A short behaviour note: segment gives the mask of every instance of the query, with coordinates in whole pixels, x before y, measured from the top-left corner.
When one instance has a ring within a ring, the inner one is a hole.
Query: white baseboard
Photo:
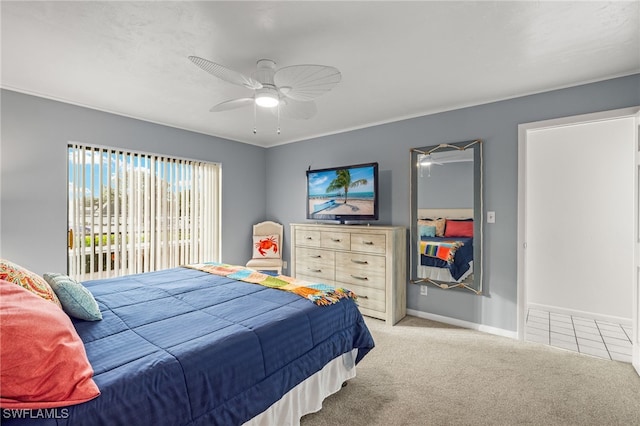
[[[407,309],[407,314],[410,315],[443,323],[456,326],[475,330],[487,333],[510,338],[514,339],[518,339],[518,333],[515,331],[507,330],[457,319],[410,309]]]
[[[532,303],[528,303],[527,309],[534,309],[551,312],[583,318],[620,324],[625,326],[632,327],[632,319],[608,315],[589,312],[555,306]],[[526,309],[525,314],[526,316]]]

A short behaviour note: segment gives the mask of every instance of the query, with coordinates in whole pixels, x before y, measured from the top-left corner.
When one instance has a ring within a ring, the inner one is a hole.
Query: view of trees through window
[[[68,145],[68,185],[69,274],[79,280],[94,279],[160,270],[190,263],[219,260],[220,168],[218,164],[78,145]]]

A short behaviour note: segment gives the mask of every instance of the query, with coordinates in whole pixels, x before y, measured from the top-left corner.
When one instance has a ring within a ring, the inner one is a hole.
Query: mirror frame
[[[482,294],[483,289],[482,260],[483,236],[483,173],[482,140],[477,139],[461,142],[449,143],[410,149],[410,284],[432,284],[443,289],[450,289],[457,288],[469,290],[478,295]],[[454,283],[419,277],[417,266],[419,262],[418,246],[419,242],[418,233],[418,190],[419,166],[418,161],[419,155],[427,155],[431,153],[456,150],[463,151],[471,148],[474,152],[474,186],[473,190],[474,196],[473,210],[474,214],[473,267],[473,285],[471,286],[464,282]]]

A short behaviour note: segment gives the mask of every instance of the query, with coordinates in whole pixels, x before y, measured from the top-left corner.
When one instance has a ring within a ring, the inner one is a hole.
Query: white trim
[[[521,123],[518,127],[518,173],[517,228],[517,330],[518,339],[524,340],[525,336],[526,306],[526,290],[524,282],[525,278],[525,273],[524,250],[526,246],[525,241],[525,235],[526,213],[525,209],[526,193],[525,177],[527,173],[526,168],[526,142],[528,126]]]
[[[434,321],[469,329],[475,330],[486,333],[514,339],[518,338],[517,332],[489,326],[448,317],[424,312],[410,309],[407,309],[407,314],[413,316]]]
[[[635,139],[636,143],[635,148],[634,192],[634,234],[635,238],[634,251],[634,270],[635,282],[633,286],[632,297],[632,314],[633,318],[632,339],[632,365],[640,376],[640,111],[635,114]]]
[[[570,126],[592,122],[633,117],[640,112],[640,106],[636,106],[632,107],[624,108],[614,110],[591,113],[573,116],[564,117],[546,120],[536,122],[524,123],[518,125],[519,130],[521,129],[525,131],[536,130],[565,126]]]
[[[527,305],[528,309],[535,309],[543,311],[561,314],[600,321],[618,324],[629,327],[632,327],[633,322],[631,318],[626,318],[601,314],[583,311],[567,308],[534,303],[528,303]]]

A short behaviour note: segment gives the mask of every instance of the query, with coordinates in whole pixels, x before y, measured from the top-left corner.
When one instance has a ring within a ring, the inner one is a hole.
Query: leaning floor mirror
[[[410,179],[411,245],[411,283],[423,285],[431,284],[443,289],[462,289],[469,290],[476,294],[482,294],[482,231],[483,227],[482,160],[482,140],[472,140],[410,149],[411,173]]]

